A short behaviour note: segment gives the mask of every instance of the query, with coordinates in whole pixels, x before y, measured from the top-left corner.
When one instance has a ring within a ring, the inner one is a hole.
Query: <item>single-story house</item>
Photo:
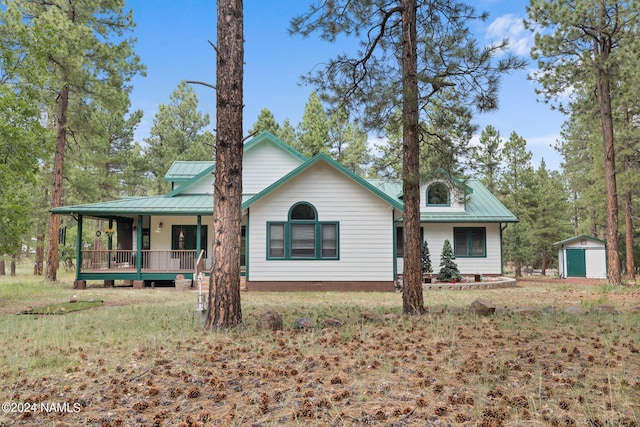
[[[243,161],[243,225],[241,238],[243,278],[249,290],[393,290],[396,279],[403,271],[402,224],[402,183],[398,181],[363,179],[323,154],[307,158],[267,131],[245,142]],[[85,249],[80,231],[77,243],[76,283],[81,286],[91,279],[111,283],[115,280],[128,280],[136,287],[149,286],[152,281],[173,280],[178,273],[193,279],[201,271],[207,273],[211,265],[214,163],[210,162],[175,161],[164,178],[172,184],[172,191],[164,195],[147,197],[127,197],[120,200],[55,208],[52,213],[74,215],[81,231],[86,218],[102,219],[109,234],[107,248],[101,250]],[[446,239],[453,245],[459,269],[463,275],[502,275],[502,232],[508,223],[516,222],[517,218],[477,180],[462,182],[429,178],[421,186],[421,218],[423,239],[427,239],[435,274],[438,270],[440,252]]]
[[[599,278],[603,279],[607,278],[607,267],[606,242],[596,238],[584,235],[579,235],[553,244],[559,247],[558,258],[559,276],[562,278],[574,277],[591,278]]]

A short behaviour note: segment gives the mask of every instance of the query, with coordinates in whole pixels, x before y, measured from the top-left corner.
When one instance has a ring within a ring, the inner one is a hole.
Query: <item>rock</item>
[[[636,307],[632,307],[629,311],[631,313],[640,313],[640,306],[634,306]]]
[[[469,309],[479,315],[488,316],[494,314],[497,307],[492,303],[482,298],[477,298],[470,305]]]
[[[514,310],[515,313],[524,314],[539,314],[540,312],[541,311],[537,308],[533,307],[522,307]]]
[[[372,322],[381,321],[383,317],[379,314],[367,312],[366,311],[359,314],[360,321],[367,322]]]
[[[581,306],[577,305],[567,307],[564,311],[565,313],[571,315],[583,315],[588,313],[588,310]]]
[[[73,295],[70,299],[70,301],[68,302],[72,303],[76,303],[78,301],[77,296],[78,295]]]
[[[302,317],[297,320],[295,325],[296,329],[306,330],[311,329],[315,326],[315,323],[311,319],[304,317]]]
[[[335,328],[339,328],[343,326],[343,322],[341,320],[334,318],[327,318],[322,321],[322,327],[325,328],[329,328],[331,327]]]
[[[283,329],[283,323],[282,318],[280,314],[274,311],[267,311],[261,315],[259,325],[261,329],[265,329],[275,331]]]
[[[553,306],[546,306],[541,309],[542,314],[547,315],[552,315],[557,313],[557,311],[555,307]]]
[[[618,312],[613,306],[605,304],[598,304],[593,307],[594,311],[602,313],[613,314],[619,314]]]

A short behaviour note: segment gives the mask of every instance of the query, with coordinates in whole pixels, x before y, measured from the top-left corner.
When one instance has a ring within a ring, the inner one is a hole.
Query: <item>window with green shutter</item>
[[[486,228],[482,227],[458,227],[454,229],[454,252],[456,257],[486,257]]]

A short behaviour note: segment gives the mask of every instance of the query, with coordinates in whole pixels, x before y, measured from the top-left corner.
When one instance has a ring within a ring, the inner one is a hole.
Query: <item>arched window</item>
[[[289,215],[289,219],[293,221],[296,220],[309,220],[313,221],[316,220],[316,211],[314,207],[310,204],[305,202],[301,202],[294,205],[290,210]]]
[[[427,205],[446,206],[450,205],[449,196],[449,189],[447,185],[441,182],[435,182],[430,184],[427,190],[426,198],[427,200]]]
[[[290,208],[287,222],[267,222],[267,259],[338,259],[339,224],[335,222],[319,222],[316,208],[312,204],[305,202],[298,202]]]

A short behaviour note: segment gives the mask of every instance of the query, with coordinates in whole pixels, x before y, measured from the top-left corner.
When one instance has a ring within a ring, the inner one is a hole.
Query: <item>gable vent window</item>
[[[339,260],[339,223],[334,221],[318,221],[318,212],[312,204],[305,202],[300,202],[293,205],[289,210],[288,221],[267,223],[267,259],[274,260]]]

